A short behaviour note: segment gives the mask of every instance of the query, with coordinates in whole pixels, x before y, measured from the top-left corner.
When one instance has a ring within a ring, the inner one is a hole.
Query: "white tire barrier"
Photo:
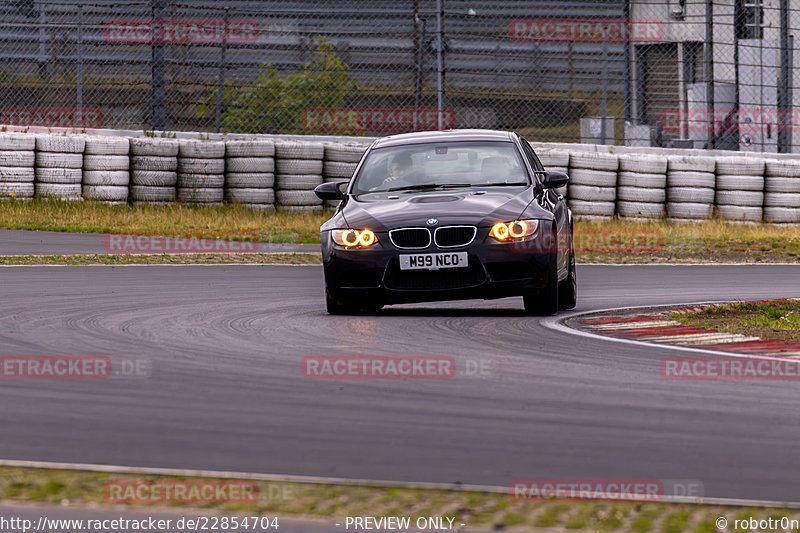
[[[193,205],[219,205],[224,201],[225,165],[226,143],[222,141],[210,141],[179,139],[177,187],[177,197],[180,201]]]
[[[761,176],[731,175],[717,175],[716,186],[717,190],[746,191],[763,191],[765,184],[765,178]]]
[[[664,189],[666,186],[667,178],[666,174],[639,173],[626,171],[621,171],[618,175],[618,181],[617,183],[619,187],[634,187],[641,188]]]
[[[275,185],[277,190],[289,190],[293,191],[297,190],[306,191],[312,191],[317,186],[324,182],[321,175],[283,175],[277,174],[275,177]]]
[[[82,172],[80,168],[35,168],[35,181],[37,182],[53,184],[76,184],[80,185],[82,180]]]
[[[225,180],[226,187],[231,188],[259,188],[272,189],[274,186],[275,178],[273,173],[226,173]]]
[[[645,154],[624,154],[619,156],[619,172],[617,180],[617,213],[624,218],[634,218],[638,219],[659,218],[663,216],[665,211],[666,188],[668,162],[667,158]]]
[[[25,199],[33,197],[35,191],[33,182],[8,182],[0,181],[0,199],[4,200],[9,199]]]
[[[667,170],[667,158],[663,157],[655,156],[644,154],[623,154],[618,156],[619,166],[619,171],[639,173],[642,174],[653,174],[664,175]]]
[[[617,172],[577,168],[572,168],[569,174],[570,179],[569,186],[580,185],[615,188],[617,181]]]
[[[252,204],[264,205],[265,204],[274,204],[275,199],[275,195],[272,188],[228,188],[225,193],[226,200],[233,203]]]
[[[226,158],[273,158],[275,153],[274,143],[269,140],[264,140],[238,139],[225,142],[225,154]]]
[[[178,156],[179,148],[179,144],[177,140],[171,139],[151,138],[146,137],[142,138],[130,138],[130,152],[131,156],[146,156],[167,157],[174,158]]]
[[[666,208],[668,219],[672,221],[700,221],[711,218],[714,212],[714,203],[716,187],[716,161],[713,157],[691,156],[669,156],[667,168],[667,201]]]
[[[84,170],[82,176],[82,182],[84,186],[123,186],[127,188],[129,184],[129,175],[128,171],[113,171],[91,170]]]
[[[718,205],[717,209],[721,218],[727,221],[737,221],[760,222],[763,217],[763,209],[760,207],[732,205]]]
[[[225,168],[226,172],[235,173],[274,173],[275,167],[274,159],[270,157],[251,158],[241,157],[229,157],[225,163]]]
[[[325,147],[322,143],[309,142],[305,141],[283,141],[275,143],[275,150],[274,155],[276,159],[286,159],[323,160]]]
[[[663,203],[657,203],[633,201],[617,201],[617,208],[619,215],[625,218],[646,219],[655,219],[663,217],[665,212],[665,208]]]
[[[225,159],[211,159],[189,158],[178,158],[178,173],[201,174],[223,174],[225,171]]]
[[[37,168],[76,169],[82,169],[83,155],[79,153],[64,153],[42,152],[37,152],[35,156],[35,165]]]
[[[800,208],[772,207],[764,207],[764,221],[771,223],[784,223],[795,224],[800,223]]]
[[[84,171],[100,170],[101,171],[127,171],[129,168],[129,157],[126,155],[84,155],[83,160],[83,167]]]
[[[115,155],[126,156],[129,154],[130,144],[128,138],[122,137],[117,137],[95,136],[91,135],[85,137],[85,142],[84,155]]]
[[[569,167],[570,155],[570,151],[553,149],[551,150],[539,150],[535,151],[540,161],[546,170],[554,170],[563,168],[565,169]]]
[[[715,198],[717,205],[739,206],[748,207],[762,207],[764,202],[764,193],[759,191],[717,190]]]
[[[178,155],[180,159],[224,159],[226,152],[225,142],[221,141],[210,141],[182,139],[178,143],[179,146]]]
[[[322,202],[313,191],[303,190],[279,190],[275,192],[277,202],[279,206],[321,206]]]
[[[331,149],[323,143],[287,141],[275,143],[275,197],[277,206],[316,207],[321,207],[322,201],[314,195],[313,188],[322,183],[323,159],[327,150],[329,155],[342,159],[355,159],[359,149],[342,146],[337,146]]]
[[[581,185],[572,185],[570,188],[570,199],[575,200],[589,201],[612,202],[616,199],[616,189],[609,187],[601,187]]]
[[[348,180],[352,177],[358,165],[357,163],[351,163],[331,161],[325,161],[323,165],[322,174],[325,178],[342,178]]]
[[[33,135],[21,133],[12,133],[0,132],[0,150],[5,151],[34,151],[36,146],[36,137]]]
[[[177,187],[185,189],[194,188],[216,188],[223,189],[225,178],[224,174],[203,174],[177,173]]]
[[[101,185],[84,185],[82,189],[82,194],[85,199],[107,202],[126,202],[128,198],[129,190],[127,186]]]
[[[718,157],[715,162],[717,175],[763,176],[765,168],[764,159],[753,157]]]
[[[176,171],[178,164],[177,157],[171,156],[130,156],[130,167],[135,170],[152,171]]]
[[[35,177],[35,171],[33,166],[25,168],[21,167],[0,167],[0,183],[11,182],[33,182]]]
[[[68,153],[79,154],[83,154],[85,147],[85,137],[81,136],[51,135],[36,135],[35,148],[37,152]]]
[[[323,168],[323,162],[320,160],[284,159],[277,159],[275,162],[275,174],[285,174],[306,175],[310,175],[314,174],[321,175]]]
[[[177,190],[177,199],[191,205],[221,205],[224,198],[223,187],[203,188],[178,188]]]
[[[32,151],[10,151],[0,150],[0,167],[33,168],[35,163],[35,153]]]
[[[323,157],[325,161],[347,163],[359,163],[367,148],[367,145],[338,143],[330,143],[324,145],[324,155]]]
[[[618,156],[599,152],[585,152],[571,151],[569,158],[569,167],[593,170],[598,170],[613,171],[615,174],[619,167]]]
[[[666,197],[666,192],[664,189],[633,187],[619,187],[617,190],[617,200],[629,202],[637,202],[659,204],[662,212]]]
[[[615,202],[597,202],[578,200],[570,200],[569,202],[570,208],[576,217],[587,216],[603,217],[612,218],[615,212]]]
[[[138,170],[133,170],[130,174],[130,181],[132,185],[160,187],[175,187],[177,180],[177,173],[173,171],[160,171]]]
[[[157,186],[143,186],[133,185],[130,189],[130,196],[134,203],[147,202],[174,202],[176,198],[176,189],[172,186],[161,187]]]
[[[79,180],[77,183],[68,184],[64,183],[43,183],[39,182],[35,183],[35,193],[37,197],[61,199],[66,200],[82,200],[81,191],[81,185]]]

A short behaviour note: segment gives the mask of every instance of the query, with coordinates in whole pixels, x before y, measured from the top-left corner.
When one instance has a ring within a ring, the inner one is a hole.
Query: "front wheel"
[[[376,300],[367,300],[356,303],[348,302],[343,302],[335,298],[326,289],[326,309],[329,314],[336,315],[375,314],[383,308],[383,304]]]
[[[577,284],[574,251],[570,257],[569,270],[567,278],[563,281],[559,283],[559,309],[564,310],[572,309],[576,306],[577,300]]]
[[[523,300],[525,311],[531,315],[540,316],[547,316],[555,314],[559,308],[559,292],[558,273],[555,258],[555,254],[553,254],[548,262],[548,266],[547,283],[545,287],[539,290],[531,291],[523,296]]]

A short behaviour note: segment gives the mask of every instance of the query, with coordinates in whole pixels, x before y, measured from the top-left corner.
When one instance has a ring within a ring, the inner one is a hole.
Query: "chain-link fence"
[[[0,90],[0,123],[23,126],[368,135],[426,129],[479,127],[517,130],[536,140],[794,152],[791,111],[800,97],[800,69],[793,69],[794,34],[800,25],[800,0],[531,0],[227,0],[114,2],[103,0],[17,0],[0,3]]]

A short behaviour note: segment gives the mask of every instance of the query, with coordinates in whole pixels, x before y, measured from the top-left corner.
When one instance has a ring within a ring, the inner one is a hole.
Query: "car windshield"
[[[368,154],[354,182],[352,193],[380,192],[462,187],[526,185],[530,183],[529,176],[515,143],[503,141],[482,141],[478,142],[447,142],[418,144],[374,149]]]

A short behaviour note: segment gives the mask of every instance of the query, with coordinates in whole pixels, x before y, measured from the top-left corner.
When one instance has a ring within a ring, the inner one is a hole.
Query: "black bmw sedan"
[[[577,289],[572,234],[572,215],[564,199],[555,190],[568,182],[565,173],[545,171],[530,144],[516,133],[484,130],[455,130],[394,135],[375,141],[364,154],[350,182],[326,183],[315,188],[319,198],[341,201],[333,217],[320,227],[327,310],[331,315],[377,311],[385,304],[478,298],[485,299],[522,296],[526,312],[545,316],[575,306]]]

